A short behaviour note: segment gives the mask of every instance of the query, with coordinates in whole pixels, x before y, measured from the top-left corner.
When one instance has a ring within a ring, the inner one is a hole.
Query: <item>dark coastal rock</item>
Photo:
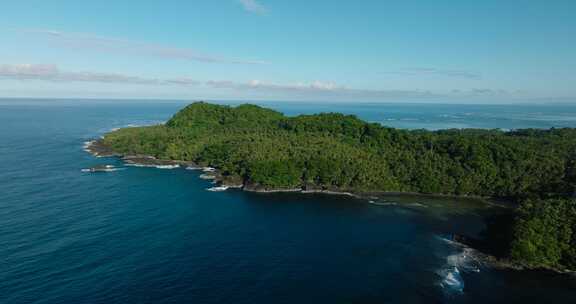
[[[105,145],[101,139],[97,139],[99,140],[93,140],[87,143],[84,148],[88,152],[92,154],[97,157],[108,157],[121,156],[121,155],[113,151],[109,146]]]
[[[564,269],[547,267],[536,267],[515,262],[505,257],[499,257],[486,252],[485,250],[489,244],[485,241],[480,240],[461,235],[456,235],[455,233],[449,241],[458,246],[462,247],[465,253],[480,265],[487,267],[496,269],[522,271],[526,270],[535,271],[539,271],[545,273],[552,273],[576,276],[576,271],[568,269]]]
[[[240,188],[244,187],[244,181],[241,176],[227,175],[221,175],[220,179],[219,181],[222,186],[226,186],[230,188]]]
[[[255,183],[249,182],[245,182],[243,188],[241,188],[245,191],[263,193],[267,193],[286,192],[301,192],[302,188],[268,188],[265,186]]]

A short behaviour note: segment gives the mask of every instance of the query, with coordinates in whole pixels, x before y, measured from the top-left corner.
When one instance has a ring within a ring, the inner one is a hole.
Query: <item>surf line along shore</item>
[[[208,180],[212,180],[215,186],[207,190],[212,191],[222,191],[232,188],[238,189],[249,192],[264,193],[290,193],[340,195],[365,200],[371,203],[375,200],[384,199],[389,196],[407,195],[411,196],[432,197],[448,197],[466,199],[481,199],[490,205],[506,208],[508,207],[496,202],[491,202],[489,198],[475,197],[462,197],[462,196],[413,193],[385,192],[355,193],[330,189],[320,189],[307,187],[287,189],[270,189],[246,181],[232,180],[226,178],[217,168],[206,166],[190,161],[157,159],[156,157],[148,155],[125,155],[114,151],[103,143],[101,138],[84,143],[84,150],[98,158],[107,157],[115,157],[119,158],[124,162],[126,166],[145,167],[164,169],[169,169],[184,168],[188,170],[200,170],[204,172],[199,177]],[[480,265],[498,269],[525,270],[530,268],[481,252],[468,244],[459,237],[451,239],[451,243],[461,248],[466,254]],[[554,272],[574,274],[572,271],[556,271]]]
[[[229,188],[240,189],[247,192],[264,193],[292,193],[336,195],[345,196],[370,201],[399,196],[416,196],[424,198],[451,198],[481,200],[487,204],[498,207],[508,208],[509,204],[487,197],[468,195],[432,194],[428,193],[384,191],[356,192],[333,188],[323,188],[307,185],[302,187],[292,188],[268,188],[261,185],[244,180],[234,179],[229,176],[223,175],[218,168],[202,165],[192,161],[174,160],[159,159],[153,156],[147,155],[129,155],[116,152],[110,147],[106,145],[101,138],[86,142],[83,150],[99,158],[104,157],[116,157],[121,159],[127,166],[159,168],[160,169],[173,169],[181,167],[190,170],[201,170],[205,172],[199,177],[204,179],[211,180],[218,186]]]
[[[201,170],[204,172],[200,178],[212,180],[219,187],[234,188],[243,190],[248,192],[269,193],[297,192],[307,194],[317,193],[333,195],[340,195],[364,199],[368,199],[365,196],[350,192],[328,189],[304,188],[282,189],[270,189],[251,183],[245,181],[231,180],[221,174],[218,168],[203,166],[192,161],[173,160],[157,159],[156,157],[148,155],[127,155],[115,152],[109,147],[104,144],[101,139],[97,139],[87,142],[84,146],[84,151],[89,153],[98,158],[107,157],[116,157],[121,159],[127,166],[142,167],[147,167],[163,169],[173,169],[181,167],[190,170]]]

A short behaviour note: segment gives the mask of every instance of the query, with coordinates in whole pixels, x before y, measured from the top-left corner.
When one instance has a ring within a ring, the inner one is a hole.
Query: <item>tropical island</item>
[[[505,199],[515,203],[514,211],[498,233],[500,257],[526,268],[545,268],[559,270],[576,269],[576,129],[568,128],[544,130],[530,129],[507,131],[497,130],[459,129],[435,131],[395,129],[363,121],[352,115],[329,113],[289,117],[273,110],[247,104],[234,107],[196,102],[179,111],[164,125],[124,128],[109,133],[91,145],[91,151],[104,156],[115,155],[125,157],[131,162],[181,164],[215,167],[214,177],[223,185],[234,186],[249,191],[269,192],[288,191],[342,193],[412,193]]]

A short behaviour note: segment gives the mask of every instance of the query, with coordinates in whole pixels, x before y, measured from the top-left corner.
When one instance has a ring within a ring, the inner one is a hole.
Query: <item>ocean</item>
[[[198,178],[199,172],[189,170],[124,167],[118,159],[94,157],[82,150],[84,143],[118,127],[162,123],[184,105],[185,101],[53,100],[0,99],[0,304],[34,303],[52,304],[69,303],[488,303],[509,303],[576,302],[576,278],[546,273],[506,271],[487,268],[469,261],[460,248],[446,240],[453,232],[478,237],[485,227],[484,221],[498,208],[475,201],[413,197],[400,197],[374,202],[346,197],[316,194],[258,194],[239,191],[209,192],[210,182]],[[461,105],[256,102],[291,115],[325,112],[342,112],[393,127],[412,129],[481,128],[497,129],[576,127],[576,104],[522,105]],[[120,167],[120,171],[98,174],[84,173],[81,169],[100,164],[111,164]]]

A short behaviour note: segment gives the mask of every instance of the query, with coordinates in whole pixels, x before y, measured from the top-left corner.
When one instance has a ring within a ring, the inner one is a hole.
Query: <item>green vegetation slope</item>
[[[224,176],[261,189],[321,189],[347,191],[374,191],[409,192],[498,197],[527,202],[520,208],[510,253],[518,261],[532,265],[554,266],[565,265],[574,266],[576,231],[576,223],[566,218],[567,214],[574,214],[574,194],[576,182],[576,129],[524,130],[512,131],[465,129],[435,131],[394,129],[374,123],[367,123],[354,116],[332,113],[287,117],[278,112],[253,105],[243,105],[232,107],[198,102],[185,107],[164,125],[123,129],[107,134],[102,143],[121,154],[147,154],[161,159],[186,160],[219,168]]]

